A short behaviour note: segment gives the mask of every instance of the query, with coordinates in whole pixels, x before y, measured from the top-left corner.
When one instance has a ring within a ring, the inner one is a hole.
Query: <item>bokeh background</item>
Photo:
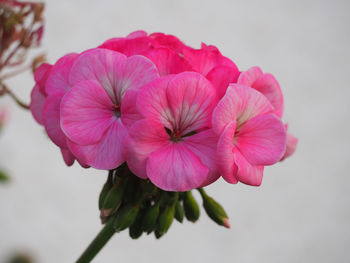
[[[281,163],[266,169],[262,187],[256,188],[241,184],[230,185],[221,180],[208,188],[208,192],[223,204],[229,214],[232,227],[229,231],[215,224],[203,213],[197,224],[175,222],[167,235],[158,241],[152,236],[144,236],[135,241],[130,239],[127,232],[116,235],[96,258],[94,262],[238,262],[242,263],[269,262],[350,262],[349,244],[350,246],[349,165],[350,161],[349,144],[350,89],[349,84],[350,62],[350,2],[346,0],[242,1],[194,1],[188,0],[164,1],[100,1],[52,1],[46,1],[46,30],[42,45],[51,64],[67,52],[79,52],[98,45],[108,38],[126,35],[134,30],[143,29],[149,32],[159,31],[177,35],[189,45],[199,47],[201,42],[218,46],[222,53],[234,60],[242,71],[258,64],[264,71],[273,73],[279,81],[285,96],[285,121],[289,122],[290,131],[299,138],[299,146],[294,156]],[[97,206],[98,195],[107,173],[92,169],[86,170],[75,164],[71,169],[65,166],[58,149],[46,136],[42,127],[36,123],[29,112],[20,109],[9,99],[1,98],[0,105],[9,107],[12,117],[0,137],[0,165],[11,174],[11,182],[0,186],[0,262],[16,251],[27,251],[39,263],[74,262],[101,228]],[[15,92],[28,102],[33,80],[29,72],[9,82]]]

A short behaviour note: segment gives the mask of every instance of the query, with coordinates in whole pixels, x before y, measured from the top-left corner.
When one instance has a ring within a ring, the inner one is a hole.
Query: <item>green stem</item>
[[[115,232],[113,225],[114,220],[110,219],[91,243],[76,262],[77,263],[86,263],[91,262],[91,261],[99,252],[105,245],[114,234]]]

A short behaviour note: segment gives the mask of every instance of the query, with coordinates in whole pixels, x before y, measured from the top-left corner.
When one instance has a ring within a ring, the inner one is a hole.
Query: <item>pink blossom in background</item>
[[[0,110],[0,129],[5,125],[9,118],[9,112],[7,108],[5,107],[1,107]]]
[[[142,178],[149,178],[154,184],[162,189],[172,191],[184,191],[207,185],[215,181],[219,176],[215,162],[215,157],[217,138],[211,128],[211,114],[217,102],[216,92],[208,80],[198,73],[190,72],[186,72],[171,76],[163,77],[150,83],[139,92],[136,105],[144,119],[136,121],[129,131],[130,137],[128,141],[126,158],[130,169],[138,176]]]
[[[86,164],[99,169],[113,169],[120,165],[125,161],[124,154],[124,142],[128,133],[120,118],[125,113],[123,110],[123,98],[128,91],[136,91],[149,82],[159,77],[158,71],[152,62],[143,56],[135,56],[127,57],[119,52],[103,49],[93,49],[83,53],[77,58],[70,72],[70,82],[73,86],[64,96],[61,103],[61,126],[65,134],[69,140],[69,147],[75,156]]]
[[[264,166],[273,164],[280,160],[285,151],[286,143],[286,133],[282,121],[273,113],[274,109],[272,105],[264,95],[254,89],[235,84],[231,84],[226,93],[219,103],[214,112],[212,120],[214,130],[220,137],[217,148],[217,160],[218,168],[225,180],[231,183],[243,182],[243,183],[257,186],[261,184]]]

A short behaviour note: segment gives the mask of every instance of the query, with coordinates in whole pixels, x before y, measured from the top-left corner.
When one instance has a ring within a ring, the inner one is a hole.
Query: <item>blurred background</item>
[[[259,189],[241,184],[231,185],[220,180],[206,190],[226,208],[232,226],[230,230],[217,226],[204,213],[196,224],[175,222],[163,239],[156,240],[153,235],[143,236],[136,241],[129,238],[127,231],[117,234],[97,256],[94,262],[238,262],[242,263],[269,262],[349,262],[350,228],[349,171],[350,155],[348,149],[350,145],[349,105],[350,45],[350,2],[345,0],[289,1],[220,1],[191,1],[187,0],[165,1],[86,1],[51,1],[46,1],[45,19],[46,25],[42,46],[51,64],[67,52],[79,52],[98,45],[108,38],[126,35],[135,30],[142,29],[151,33],[158,31],[176,35],[187,44],[197,47],[203,42],[216,45],[224,55],[232,59],[242,71],[257,64],[266,72],[272,72],[279,81],[285,96],[285,121],[289,123],[290,132],[299,138],[299,145],[295,155],[283,162],[266,169],[262,185]],[[0,137],[0,167],[11,175],[11,181],[0,186],[0,263],[18,251],[28,253],[38,263],[74,262],[101,228],[97,204],[98,194],[106,178],[106,172],[92,169],[85,170],[76,164],[70,168],[66,167],[56,146],[47,138],[42,127],[36,123],[29,112],[21,109],[8,98],[1,98],[0,106],[9,108],[11,116]],[[26,73],[7,82],[24,101],[28,101],[34,83],[31,73]]]

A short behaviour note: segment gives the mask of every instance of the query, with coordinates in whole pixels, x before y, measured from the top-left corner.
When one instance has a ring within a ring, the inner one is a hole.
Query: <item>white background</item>
[[[187,0],[169,1],[57,1],[49,0],[46,7],[46,29],[43,45],[51,64],[66,53],[94,47],[111,37],[124,36],[138,28],[153,32],[159,31],[177,35],[188,44],[199,48],[201,41],[216,45],[243,70],[255,65],[261,66],[264,71],[273,73],[279,81],[285,96],[285,120],[289,123],[290,131],[299,138],[299,146],[294,156],[284,162],[266,169],[262,186],[258,188],[242,185],[231,185],[221,180],[208,188],[208,192],[223,204],[230,216],[232,227],[229,231],[214,224],[204,213],[196,224],[186,222],[182,225],[175,222],[167,235],[158,241],[152,236],[145,236],[135,241],[130,239],[127,232],[116,235],[96,258],[95,262],[231,262],[247,263],[264,262],[350,262],[349,247],[350,243],[349,168],[350,159],[349,148],[350,127],[349,122],[350,28],[349,1],[266,1],[191,1]],[[33,119],[30,113],[20,109],[9,99],[0,98],[0,105],[10,107],[11,119],[0,137],[0,166],[7,169],[12,176],[12,183],[0,186],[0,261],[16,251],[27,251],[40,263],[73,262],[86,247],[101,227],[98,216],[97,200],[100,189],[106,177],[106,172],[92,169],[85,170],[76,165],[70,168],[64,165],[57,147],[46,137],[42,128]],[[27,102],[33,83],[32,76],[28,73],[8,83]]]

